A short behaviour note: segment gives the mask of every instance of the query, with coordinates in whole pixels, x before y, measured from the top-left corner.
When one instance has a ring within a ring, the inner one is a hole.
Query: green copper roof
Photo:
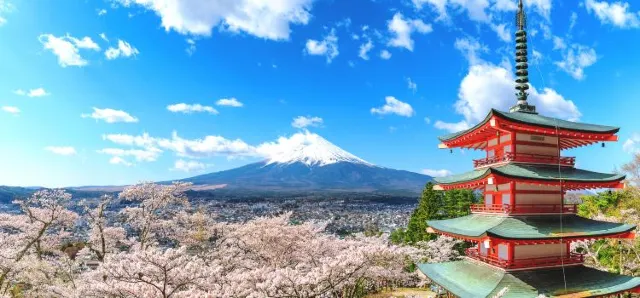
[[[566,292],[562,268],[528,270],[507,272],[485,264],[467,259],[459,261],[443,263],[423,264],[418,265],[419,270],[427,276],[434,282],[461,298],[476,297],[492,297],[505,287],[509,288],[504,298],[523,298],[536,297],[541,294],[551,297],[560,297],[567,295],[574,297],[590,297],[610,294],[633,289],[640,286],[640,278],[613,274],[582,266],[568,266],[563,270],[566,277]]]
[[[620,129],[616,127],[574,122],[543,116],[536,114],[517,112],[504,112],[492,109],[484,120],[475,126],[469,129],[438,137],[442,141],[448,141],[472,131],[488,122],[493,115],[501,118],[520,123],[551,128],[556,128],[556,126],[560,129],[584,132],[601,133],[617,133]]]
[[[515,216],[511,217],[479,214],[472,214],[467,216],[452,219],[428,221],[429,226],[440,231],[467,237],[491,236],[506,239],[544,239],[565,238],[585,236],[603,236],[631,231],[636,227],[634,225],[597,221],[574,215],[562,215],[562,231],[559,215]]]
[[[511,164],[507,164],[496,167],[491,167],[446,177],[434,178],[435,181],[440,184],[452,184],[476,180],[482,178],[491,173],[495,173],[503,176],[527,179],[544,180],[560,180],[560,176],[563,181],[584,182],[610,182],[623,180],[626,176],[617,174],[600,173],[568,167],[561,167],[560,174],[557,166],[539,165]]]

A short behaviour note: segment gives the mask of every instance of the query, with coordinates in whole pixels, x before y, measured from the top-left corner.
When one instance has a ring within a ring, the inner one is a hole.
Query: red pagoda
[[[538,115],[535,107],[527,102],[528,78],[526,16],[520,0],[516,20],[516,76],[517,104],[507,112],[491,110],[483,121],[469,129],[440,137],[440,148],[464,148],[484,150],[487,157],[474,161],[474,171],[437,179],[437,190],[467,189],[482,190],[484,199],[484,204],[472,205],[470,215],[453,219],[428,221],[429,231],[475,243],[473,248],[468,249],[463,260],[444,263],[420,264],[418,269],[451,297],[492,297],[504,289],[509,288],[503,297],[595,297],[629,293],[640,293],[640,279],[601,271],[583,266],[584,256],[571,252],[570,245],[573,241],[605,238],[634,239],[634,225],[598,221],[576,216],[576,205],[565,204],[564,197],[567,191],[606,188],[622,188],[623,175],[594,172],[575,168],[575,158],[562,156],[562,150],[603,142],[618,140],[616,127],[572,122]]]

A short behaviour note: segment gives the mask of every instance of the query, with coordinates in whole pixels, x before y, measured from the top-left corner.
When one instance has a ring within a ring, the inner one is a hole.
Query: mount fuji
[[[412,172],[387,168],[375,165],[360,158],[340,148],[318,135],[307,131],[293,135],[291,138],[282,138],[276,143],[264,144],[255,149],[259,154],[267,157],[265,160],[228,170],[201,175],[181,180],[194,183],[194,189],[216,189],[266,191],[307,191],[330,192],[370,192],[415,194],[420,193],[426,182],[431,181],[432,177]]]

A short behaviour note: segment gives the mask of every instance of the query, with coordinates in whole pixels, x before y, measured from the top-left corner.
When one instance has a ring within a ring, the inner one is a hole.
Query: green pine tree
[[[404,242],[412,244],[421,241],[431,240],[435,238],[436,235],[427,233],[427,221],[430,220],[439,218],[442,205],[442,192],[433,189],[434,184],[430,182],[426,184],[417,207],[413,212],[411,216],[406,230],[404,233]]]

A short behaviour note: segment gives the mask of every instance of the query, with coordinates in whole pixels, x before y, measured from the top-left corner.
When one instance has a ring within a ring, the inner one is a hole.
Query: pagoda
[[[526,16],[520,0],[516,18],[516,77],[515,84],[517,103],[507,112],[491,110],[483,121],[469,129],[440,137],[440,148],[466,148],[486,151],[485,158],[474,160],[474,171],[437,179],[436,190],[470,189],[483,191],[484,203],[471,206],[471,214],[460,218],[428,221],[428,231],[467,241],[473,244],[462,260],[443,263],[418,264],[419,271],[437,285],[444,289],[449,297],[492,297],[504,289],[509,288],[503,297],[591,297],[617,295],[624,293],[640,293],[640,279],[601,271],[583,266],[584,256],[571,251],[570,246],[573,241],[608,238],[633,240],[635,225],[597,221],[577,216],[577,205],[565,204],[564,196],[569,191],[606,188],[611,189],[622,188],[625,176],[584,170],[575,167],[575,158],[562,156],[562,150],[600,143],[617,141],[617,127],[572,122],[538,115],[535,106],[527,102],[529,86],[527,56]]]

